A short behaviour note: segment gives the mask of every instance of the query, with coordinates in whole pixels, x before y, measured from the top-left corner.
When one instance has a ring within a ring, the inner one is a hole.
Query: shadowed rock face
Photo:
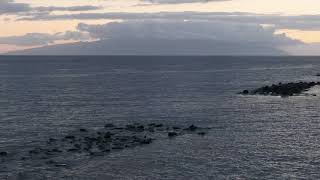
[[[162,124],[155,124],[155,123],[144,125],[135,123],[137,124],[131,124],[124,126],[117,126],[113,124],[108,124],[98,130],[93,130],[82,128],[61,138],[49,138],[45,144],[33,148],[26,152],[22,152],[19,155],[21,161],[28,162],[28,160],[35,160],[44,161],[45,164],[55,167],[61,167],[70,166],[64,162],[58,162],[54,160],[60,157],[76,155],[78,156],[82,155],[87,156],[103,156],[116,151],[151,144],[156,140],[162,138],[171,138],[187,134],[205,135],[210,128],[201,128],[194,125],[186,127],[173,127]],[[0,156],[5,156],[10,155],[10,152],[1,152]],[[1,161],[10,160],[10,157],[6,157]],[[14,158],[17,158],[16,154]]]
[[[284,84],[280,83],[276,85],[274,84],[270,86],[266,86],[253,90],[245,90],[241,92],[241,94],[246,95],[263,95],[280,96],[284,97],[297,95],[301,94],[306,91],[313,87],[313,86],[320,85],[320,82],[299,82],[297,83],[286,83]]]

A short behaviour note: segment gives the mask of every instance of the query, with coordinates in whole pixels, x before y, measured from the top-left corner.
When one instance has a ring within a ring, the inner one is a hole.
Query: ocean
[[[163,179],[167,180],[206,179],[320,179],[320,87],[314,87],[310,91],[319,96],[310,96],[304,95],[285,98],[274,96],[244,96],[237,93],[245,89],[252,89],[281,82],[320,81],[320,77],[315,76],[320,70],[320,57],[205,57],[197,57],[115,56],[37,56],[0,56],[0,151],[7,151],[10,157],[0,158],[0,179]],[[53,167],[40,163],[38,159],[31,159],[25,162],[19,156],[34,147],[41,145],[49,138],[63,136],[82,127],[93,129],[103,126],[107,123],[123,125],[130,123],[160,123],[177,126],[194,125],[211,128],[205,136],[184,135],[171,139],[163,138],[151,144],[123,150],[97,157],[91,157],[79,155],[74,157],[60,156],[54,160],[66,160],[69,167]]]

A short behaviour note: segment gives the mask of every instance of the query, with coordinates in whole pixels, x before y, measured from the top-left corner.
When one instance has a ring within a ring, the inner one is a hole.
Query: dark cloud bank
[[[44,55],[141,55],[284,55],[285,53],[276,48],[281,45],[299,44],[301,42],[290,39],[284,35],[275,35],[273,28],[264,28],[257,24],[227,23],[202,20],[192,21],[170,20],[133,20],[135,21],[116,22],[103,25],[98,25],[78,24],[78,32],[69,32],[68,34],[48,35],[44,34],[42,38],[47,42],[51,42],[55,38],[59,39],[80,40],[85,40],[89,37],[99,40],[95,42],[84,42],[65,45],[56,45],[13,53],[15,54]],[[22,37],[0,38],[0,42],[12,43],[33,42],[29,36],[20,36]],[[31,44],[36,46],[37,41]]]

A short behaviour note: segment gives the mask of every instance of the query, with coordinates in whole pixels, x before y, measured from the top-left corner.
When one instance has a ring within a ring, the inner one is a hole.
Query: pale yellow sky
[[[50,0],[18,0],[15,2],[21,2],[30,4],[33,6],[70,6],[91,5],[104,7],[103,10],[89,12],[157,12],[164,11],[175,12],[188,11],[211,12],[245,12],[269,14],[296,15],[307,14],[309,15],[320,14],[320,0],[240,0],[236,0],[221,2],[199,3],[161,5],[143,6],[135,6],[141,2],[137,0],[79,0],[75,1],[65,0],[54,1]],[[70,30],[74,30],[78,23],[82,22],[90,24],[100,24],[110,22],[112,20],[71,20],[65,21],[61,20],[57,21],[14,21],[14,17],[9,17],[9,22],[7,16],[0,17],[0,37],[8,36],[21,35],[28,33],[38,32],[41,33],[55,33]],[[285,33],[290,37],[301,40],[305,42],[320,42],[320,31],[305,31],[288,29],[284,29],[277,32]],[[58,14],[62,12],[54,12]]]

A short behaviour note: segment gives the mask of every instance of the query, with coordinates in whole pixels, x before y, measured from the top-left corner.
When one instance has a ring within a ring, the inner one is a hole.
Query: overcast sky
[[[151,43],[160,40],[174,40],[178,41],[185,40],[193,40],[191,42],[209,41],[224,44],[232,44],[233,49],[236,45],[248,47],[252,46],[265,48],[270,47],[279,49],[292,54],[318,54],[320,39],[320,0],[195,0],[59,0],[55,1],[49,0],[0,0],[0,53],[17,50],[60,44],[81,42],[108,41],[112,42],[128,40],[133,41],[143,40]]]

